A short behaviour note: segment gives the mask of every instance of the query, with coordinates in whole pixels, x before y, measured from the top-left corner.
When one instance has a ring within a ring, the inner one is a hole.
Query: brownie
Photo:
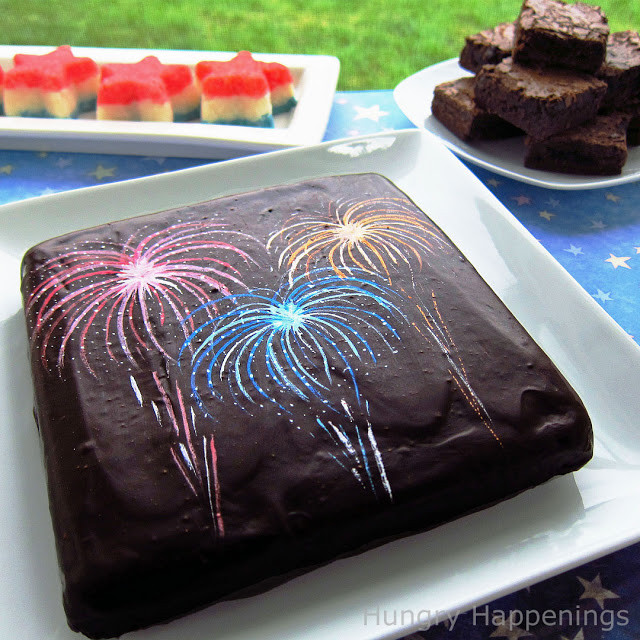
[[[484,30],[476,34],[466,37],[464,47],[461,52],[459,59],[460,66],[476,74],[484,64],[496,64],[511,55],[515,34],[515,26],[513,22],[502,23],[491,29]]]
[[[610,34],[608,39],[607,46],[606,60],[595,75],[607,83],[608,89],[601,106],[606,108],[623,106],[628,100],[639,97],[640,91],[640,37],[636,31],[624,31]]]
[[[545,139],[537,139],[527,135],[525,142],[525,167],[557,172],[585,175],[619,175],[627,159],[626,131],[629,118],[618,115],[598,115],[593,120],[566,131],[551,136]]]
[[[627,136],[627,146],[636,146],[640,145],[640,98],[629,99],[624,105],[612,110],[607,110],[606,113],[622,115],[628,117]]]
[[[516,24],[516,32],[513,50],[513,59],[521,64],[564,67],[595,74],[604,61],[609,28],[607,19],[599,7],[581,3],[568,4],[558,0],[524,0]]]
[[[478,107],[475,102],[474,96],[475,78],[471,77],[465,77],[440,84],[435,88],[431,108],[433,116],[458,137],[466,141],[485,139],[498,139],[522,134],[522,131],[498,116]]]
[[[235,195],[79,231],[38,244],[25,255],[22,280],[38,423],[43,444],[52,519],[63,578],[65,607],[71,628],[96,638],[112,636],[173,618],[221,599],[255,593],[317,565],[456,518],[584,465],[592,455],[593,437],[586,409],[563,376],[444,233],[393,184],[377,174],[326,177]],[[211,637],[216,637],[216,615],[210,612]]]
[[[627,146],[636,146],[640,145],[640,113],[632,118],[627,128]]]
[[[636,146],[640,145],[640,100],[634,100],[636,101],[629,102],[624,109],[623,112],[629,115],[630,119],[627,130],[627,146]]]
[[[607,84],[603,81],[579,72],[553,68],[543,70],[521,66],[508,57],[497,65],[485,65],[476,76],[475,97],[478,106],[501,117],[531,135],[544,138],[577,125],[594,117],[607,90]]]

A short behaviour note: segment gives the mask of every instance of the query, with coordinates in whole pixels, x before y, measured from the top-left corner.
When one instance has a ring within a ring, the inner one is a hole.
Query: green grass
[[[182,0],[110,0],[106,2],[91,0],[60,0],[46,3],[41,0],[0,0],[2,12],[2,38],[4,44],[51,45],[67,44],[82,46],[236,51],[242,49],[258,52],[318,54],[336,55],[341,61],[340,90],[390,89],[405,77],[433,63],[458,55],[466,35],[516,17],[521,2],[514,0],[433,0],[429,2],[410,0],[374,0],[349,2],[344,0]],[[640,4],[635,0],[604,0],[600,3],[608,16],[612,30],[640,29]]]

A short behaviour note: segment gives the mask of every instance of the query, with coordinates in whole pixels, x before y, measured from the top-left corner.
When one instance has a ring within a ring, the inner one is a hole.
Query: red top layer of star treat
[[[276,62],[272,62],[268,63],[260,63],[263,72],[267,78],[271,90],[277,87],[293,83],[293,78],[291,72],[286,66]]]
[[[99,103],[104,104],[124,104],[141,100],[147,100],[157,103],[162,103],[167,101],[169,97],[181,92],[193,82],[193,74],[188,66],[179,64],[163,65],[156,56],[148,56],[137,63],[128,64],[122,63],[106,64],[102,66],[102,80],[99,93]]]
[[[168,94],[162,78],[162,64],[155,56],[148,56],[139,62],[130,64],[120,63],[102,65],[102,78],[97,101],[102,104],[126,104],[142,100],[146,100],[156,103],[165,103],[168,99]]]
[[[5,86],[9,89],[25,87],[30,88],[37,88],[47,91],[59,91],[70,86],[80,84],[98,73],[99,69],[97,63],[90,58],[74,56],[69,45],[64,45],[49,53],[42,55],[18,54],[14,55],[14,67],[7,71]]]
[[[231,96],[240,94],[251,97],[261,97],[269,92],[269,84],[259,62],[254,59],[248,51],[241,51],[230,61],[203,61],[198,63],[196,67],[196,75],[201,83],[203,94],[207,96]]]
[[[162,65],[161,76],[167,90],[169,96],[173,96],[181,92],[193,83],[194,79],[193,73],[187,65],[179,64],[172,64],[168,65]]]

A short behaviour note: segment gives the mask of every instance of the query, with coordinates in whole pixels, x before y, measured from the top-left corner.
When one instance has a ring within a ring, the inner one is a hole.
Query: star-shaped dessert
[[[5,114],[9,116],[53,117],[64,118],[77,116],[80,112],[92,110],[95,106],[96,96],[99,80],[99,67],[95,61],[87,57],[76,57],[68,45],[64,45],[45,55],[19,54],[14,55],[14,66],[6,72],[4,87],[4,104]]]
[[[254,59],[250,52],[242,51],[229,61],[200,61],[196,67],[196,75],[202,87],[202,120],[211,123],[274,127],[273,115],[290,110],[296,103],[291,72],[286,66],[276,62],[266,63]]]
[[[2,67],[0,67],[0,115],[4,115],[3,95],[4,85],[4,77],[5,73]]]
[[[241,52],[230,61],[201,61],[196,66],[196,75],[201,85],[202,94],[201,115],[203,122],[218,124],[228,124],[249,126],[274,127],[273,115],[268,82],[266,77],[250,55],[246,57],[245,52]]]
[[[148,56],[136,63],[123,63],[105,64],[102,68],[102,76],[97,101],[97,119],[104,120],[183,121],[199,117],[199,94],[192,71],[187,65],[163,65],[156,56]]]

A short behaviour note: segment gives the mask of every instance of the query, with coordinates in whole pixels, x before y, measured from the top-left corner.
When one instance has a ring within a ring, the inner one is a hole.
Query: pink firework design
[[[173,461],[181,473],[185,482],[194,495],[206,503],[212,519],[216,535],[220,537],[224,536],[224,524],[221,508],[221,494],[217,466],[217,452],[213,435],[202,434],[198,432],[195,412],[185,399],[180,387],[176,387],[175,401],[173,401],[163,386],[160,376],[154,371],[152,375],[161,400],[160,402],[150,401],[157,423],[161,425],[167,419],[174,433],[175,442],[170,451]],[[140,405],[145,403],[134,376],[130,376],[131,385]]]
[[[57,369],[62,368],[68,343],[75,336],[84,365],[95,375],[87,357],[87,341],[91,332],[103,335],[106,352],[112,360],[118,360],[111,345],[118,344],[128,360],[135,364],[134,355],[136,350],[153,348],[168,358],[173,360],[156,334],[170,315],[179,323],[186,338],[193,329],[189,315],[193,308],[209,302],[214,295],[230,295],[230,286],[235,285],[245,288],[238,270],[229,261],[235,256],[246,263],[254,261],[245,251],[226,241],[230,235],[239,240],[256,241],[243,233],[227,231],[223,224],[204,221],[178,223],[146,235],[144,229],[133,234],[123,243],[90,241],[45,262],[38,269],[44,279],[33,289],[26,306],[26,312],[33,315],[32,342],[38,342],[41,360],[46,368],[48,351],[57,348]]]

